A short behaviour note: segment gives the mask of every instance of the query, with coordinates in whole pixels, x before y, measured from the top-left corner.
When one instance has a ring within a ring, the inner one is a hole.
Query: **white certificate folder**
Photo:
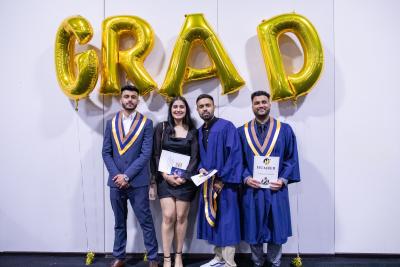
[[[257,180],[261,183],[260,186],[262,188],[268,188],[270,187],[269,182],[273,181],[277,181],[278,177],[279,163],[279,157],[273,157],[255,156],[254,159],[253,174],[253,178]]]
[[[215,170],[210,171],[207,175],[199,174],[192,176],[191,178],[195,185],[198,186],[205,182],[206,181],[210,178],[217,173],[217,170],[213,169]]]
[[[163,172],[169,174],[171,174],[173,168],[174,169],[186,170],[189,164],[190,160],[190,156],[172,152],[166,150],[162,150],[159,163],[158,170],[158,171]]]

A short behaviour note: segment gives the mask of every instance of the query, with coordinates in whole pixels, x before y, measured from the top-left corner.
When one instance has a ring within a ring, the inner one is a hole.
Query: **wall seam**
[[[333,232],[334,233],[333,240],[334,242],[333,247],[335,255],[336,253],[336,58],[335,25],[335,0],[332,1],[333,6],[332,10],[333,14],[333,92],[334,96],[333,101],[333,132],[333,152],[334,156],[333,161],[334,168],[333,169],[333,179],[334,183],[333,187],[334,193],[333,211],[334,213],[333,215],[334,219],[333,223],[334,227]]]
[[[106,191],[105,184],[105,175],[104,164],[102,170],[103,174],[102,177],[103,199],[103,253],[107,252],[106,251],[106,228],[105,230],[106,225],[105,212],[106,214],[105,207],[105,199],[106,201],[105,192]],[[103,135],[103,139],[104,138],[105,122],[105,115],[104,100],[105,96],[103,94],[102,96],[102,105],[103,119],[102,117],[103,125],[102,131]],[[103,0],[103,20],[105,20],[105,16],[106,0]]]
[[[217,102],[218,104],[217,109],[217,117],[220,117],[220,90],[222,89],[222,85],[220,81],[219,89],[221,89],[217,91]],[[217,0],[217,33],[219,38],[220,38],[219,25],[219,0]]]

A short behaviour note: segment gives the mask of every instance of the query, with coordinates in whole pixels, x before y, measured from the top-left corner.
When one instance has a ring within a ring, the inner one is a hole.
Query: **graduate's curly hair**
[[[172,98],[170,102],[169,101],[168,116],[168,122],[169,134],[172,135],[176,132],[174,131],[175,123],[174,119],[172,115],[172,107],[175,102],[179,100],[183,102],[185,105],[186,109],[186,113],[184,118],[183,119],[183,124],[187,126],[189,131],[196,127],[195,126],[190,114],[191,114],[190,108],[185,98],[181,96],[177,96],[173,98]]]

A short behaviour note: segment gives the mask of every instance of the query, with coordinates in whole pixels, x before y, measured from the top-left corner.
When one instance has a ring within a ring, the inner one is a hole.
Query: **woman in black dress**
[[[156,178],[158,193],[160,200],[162,212],[162,228],[161,226],[163,244],[164,260],[164,266],[171,267],[170,249],[175,232],[175,267],[182,267],[182,249],[187,227],[190,203],[195,196],[197,188],[191,180],[191,176],[197,174],[197,167],[199,159],[197,131],[190,116],[190,109],[186,100],[182,97],[174,97],[169,105],[168,121],[160,123],[156,126],[154,134],[154,141],[152,163],[152,170],[153,174]],[[157,171],[162,150],[166,150],[172,152],[190,156],[189,164],[185,172],[169,174]]]

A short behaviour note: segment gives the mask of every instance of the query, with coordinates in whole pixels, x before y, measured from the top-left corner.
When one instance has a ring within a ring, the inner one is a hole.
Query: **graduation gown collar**
[[[268,121],[269,125],[268,132],[264,140],[260,144],[260,140],[258,138],[255,124],[257,123],[255,119],[248,122],[244,125],[244,129],[246,140],[252,151],[254,155],[259,156],[270,156],[274,148],[280,132],[281,125],[280,121],[270,117]]]

